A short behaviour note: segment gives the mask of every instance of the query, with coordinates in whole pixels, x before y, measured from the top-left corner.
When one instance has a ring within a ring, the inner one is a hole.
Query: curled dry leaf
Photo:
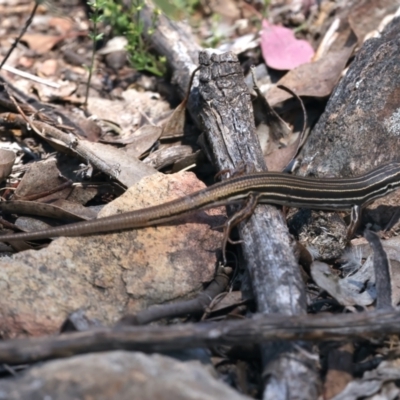
[[[314,262],[311,268],[311,273],[314,280],[318,285],[325,290],[341,304],[346,306],[357,305],[366,306],[371,304],[376,298],[376,293],[375,284],[376,280],[373,262],[373,253],[370,245],[364,239],[355,241],[352,241],[352,250],[345,257],[347,264],[351,265],[356,264],[357,272],[351,272],[344,278],[338,277],[330,268],[327,264],[319,262]],[[400,301],[400,237],[394,237],[390,239],[382,241],[383,249],[389,261],[390,279],[392,294],[392,304],[397,305]],[[362,266],[360,266],[361,259],[366,259]]]
[[[218,50],[222,52],[226,52],[230,51],[236,54],[241,54],[248,50],[256,48],[259,44],[259,40],[255,34],[251,33],[245,35],[234,38],[229,42],[223,43],[219,46]]]
[[[253,103],[255,118],[256,130],[267,166],[269,171],[283,171],[296,155],[304,142],[306,138],[307,114],[302,100],[294,93],[290,89],[281,87],[280,88],[296,96],[302,107],[304,121],[302,131],[294,132],[289,126],[272,108],[255,83],[253,88],[257,94],[257,98]]]
[[[359,270],[355,274],[350,274],[344,278],[340,278],[326,263],[315,261],[311,267],[311,274],[313,279],[317,285],[326,291],[341,304],[345,306],[352,306],[356,305],[365,306],[372,304],[376,298],[375,283],[375,276],[371,259],[369,262],[365,262]]]
[[[395,306],[400,303],[400,237],[396,236],[387,240],[382,240],[382,245],[387,256],[389,261],[392,295],[392,302]],[[361,258],[368,258],[372,257],[372,250],[368,243],[363,239],[358,239],[358,241],[352,241],[352,245],[354,246],[354,251],[359,253]]]
[[[37,134],[56,148],[60,148],[64,150],[72,151],[101,171],[116,179],[124,185],[128,187],[139,181],[143,177],[156,173],[157,171],[133,157],[126,154],[124,150],[100,143],[94,143],[79,139],[70,134],[65,133],[60,130],[38,121],[31,125]]]
[[[178,106],[173,112],[171,116],[168,119],[163,126],[162,137],[165,138],[179,137],[183,136],[184,130],[186,110],[187,100],[187,96]]]
[[[143,161],[145,164],[149,165],[158,170],[174,164],[178,162],[183,162],[184,166],[183,167],[181,163],[182,169],[197,163],[197,157],[199,152],[193,153],[193,147],[186,145],[176,145],[169,147],[164,147],[153,152]]]
[[[128,45],[128,41],[126,37],[122,36],[116,36],[111,39],[107,41],[106,45],[101,49],[97,51],[97,54],[105,55],[114,52],[118,51],[125,50],[127,45]]]
[[[4,181],[10,174],[16,158],[15,153],[9,150],[1,149],[0,150],[0,182]]]

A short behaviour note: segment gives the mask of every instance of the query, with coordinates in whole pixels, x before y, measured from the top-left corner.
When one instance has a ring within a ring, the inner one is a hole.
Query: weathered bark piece
[[[182,362],[169,357],[155,354],[150,356],[139,352],[114,351],[105,353],[78,356],[63,360],[58,360],[34,367],[21,374],[16,378],[2,379],[0,383],[1,398],[10,400],[61,399],[65,400],[86,399],[106,400],[113,399],[126,400],[130,399],[151,400],[178,400],[199,399],[218,400],[222,399],[241,400],[251,399],[239,393],[214,377],[209,368],[205,367],[198,361]]]
[[[338,85],[331,97],[324,113],[313,130],[301,154],[303,158],[300,170],[300,175],[335,176],[353,176],[370,170],[379,165],[395,160],[399,161],[400,134],[400,18],[396,18],[385,30],[381,37],[367,40],[364,44],[344,77]]]
[[[244,81],[242,70],[236,56],[232,52],[219,55],[201,51],[199,58],[200,63],[199,92],[201,97],[200,116],[216,164],[219,170],[234,170],[243,165],[251,165],[257,170],[265,170],[265,165],[261,149],[255,130],[253,111],[247,87]],[[245,222],[240,225],[239,232],[243,242],[242,246],[259,311],[263,313],[279,313],[287,315],[302,315],[306,313],[305,293],[298,265],[294,255],[287,228],[280,211],[270,206],[258,206],[254,214]],[[268,379],[264,398],[285,398],[288,393],[302,393],[299,398],[311,399],[317,396],[317,377],[314,365],[307,360],[304,354],[294,347],[286,345],[279,346],[275,343],[263,349],[266,368],[263,375]]]
[[[385,335],[398,335],[400,320],[400,311],[375,311],[350,314],[337,314],[323,313],[307,316],[263,315],[259,314],[250,319],[192,324],[190,323],[167,326],[159,326],[151,325],[135,327],[125,327],[117,329],[101,328],[90,331],[69,333],[58,336],[8,340],[0,342],[0,362],[12,365],[36,362],[56,358],[68,357],[78,354],[119,349],[135,350],[145,352],[173,351],[199,347],[236,345],[240,346],[246,343],[257,344],[278,340],[291,341],[296,340],[300,337],[304,340],[316,342],[331,340],[364,340],[375,337],[379,338]],[[308,380],[314,380],[314,376],[303,377]],[[296,393],[295,399],[305,397]],[[287,399],[295,398],[288,394]]]

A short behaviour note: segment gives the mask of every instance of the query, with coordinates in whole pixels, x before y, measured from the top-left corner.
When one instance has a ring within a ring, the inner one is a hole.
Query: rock
[[[15,400],[32,400],[47,399],[60,400],[93,399],[100,400],[104,399],[177,400],[207,400],[218,399],[243,400],[251,398],[239,394],[223,383],[214,378],[207,368],[197,361],[183,362],[161,355],[148,355],[136,352],[115,351],[109,352],[77,356],[67,359],[48,362],[43,365],[33,367],[16,378],[4,379],[0,381],[0,399]]]
[[[73,238],[60,238],[55,240],[45,249],[38,251],[30,250],[0,261],[0,286],[2,293],[0,301],[0,315],[1,333],[4,338],[29,334],[36,336],[56,332],[68,314],[78,309],[84,309],[87,317],[109,324],[114,322],[127,313],[134,313],[151,305],[191,298],[201,290],[203,283],[212,280],[223,234],[210,229],[210,225],[222,225],[221,210],[214,210],[215,218],[203,212],[194,214],[172,225],[154,227],[117,233]],[[155,174],[144,179],[102,210],[101,216],[142,208],[183,196],[205,186],[191,173],[179,173],[172,175]]]

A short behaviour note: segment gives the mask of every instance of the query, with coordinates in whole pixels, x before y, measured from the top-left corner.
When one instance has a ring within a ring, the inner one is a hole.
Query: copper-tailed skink
[[[352,217],[354,221],[358,218],[360,209],[375,199],[384,196],[400,186],[400,163],[392,163],[377,168],[363,175],[350,178],[306,178],[275,172],[261,172],[238,176],[213,185],[209,187],[181,198],[158,205],[121,214],[93,220],[78,222],[34,232],[0,235],[0,242],[10,242],[16,240],[31,240],[67,236],[76,236],[89,235],[138,228],[160,224],[172,221],[183,215],[191,212],[229,204],[253,196],[258,203],[278,204],[293,207],[327,210],[352,210]]]

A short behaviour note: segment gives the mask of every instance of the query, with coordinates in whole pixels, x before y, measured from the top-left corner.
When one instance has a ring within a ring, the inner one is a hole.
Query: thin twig
[[[39,1],[35,1],[35,4],[33,9],[24,27],[20,33],[20,34],[15,40],[13,44],[0,64],[0,70],[1,70],[7,60],[10,56],[25,33],[30,25],[36,12],[39,5]]]

